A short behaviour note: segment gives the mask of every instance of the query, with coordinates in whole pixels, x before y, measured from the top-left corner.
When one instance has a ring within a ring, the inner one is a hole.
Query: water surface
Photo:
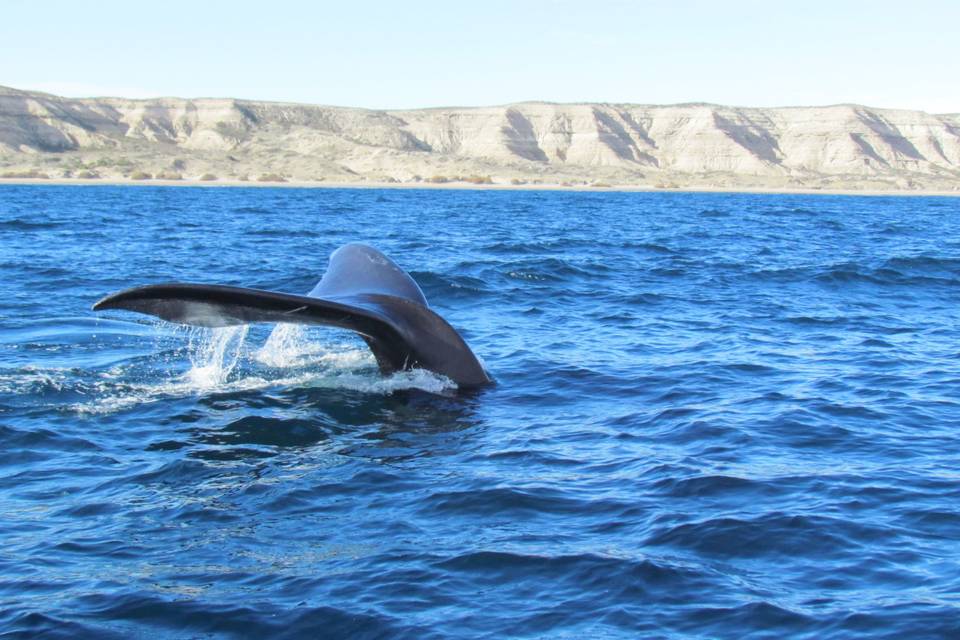
[[[16,636],[109,637],[299,636],[374,638],[838,637],[943,638],[960,636],[960,326],[960,199],[710,194],[116,187],[2,186],[0,201],[0,628]],[[226,331],[189,330],[124,312],[93,314],[96,299],[127,286],[176,280],[219,283],[304,293],[320,278],[331,250],[350,240],[374,244],[411,272],[436,310],[458,327],[498,381],[494,387],[466,394],[436,375],[415,371],[381,379],[361,340],[333,329],[259,326]]]

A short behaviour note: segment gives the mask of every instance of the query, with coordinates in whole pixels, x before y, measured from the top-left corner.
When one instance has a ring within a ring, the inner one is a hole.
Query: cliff
[[[942,115],[850,105],[815,107],[752,108],[699,104],[670,105],[522,103],[502,106],[386,111],[226,99],[73,99],[0,87],[0,176],[115,179],[155,177],[216,180],[273,179],[344,182],[491,181],[495,183],[592,184],[674,187],[781,187],[957,190],[960,186],[960,114]]]

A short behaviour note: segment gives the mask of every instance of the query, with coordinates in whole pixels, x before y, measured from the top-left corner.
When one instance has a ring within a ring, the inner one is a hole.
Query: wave
[[[837,560],[858,558],[862,549],[881,539],[890,539],[896,536],[896,530],[851,520],[806,514],[767,513],[756,517],[716,517],[697,522],[689,522],[660,528],[648,537],[646,544],[694,550],[709,556],[756,558],[772,555],[785,556],[814,553],[824,559]]]
[[[836,285],[863,283],[872,285],[909,286],[926,286],[930,285],[953,286],[960,283],[960,261],[945,259],[907,258],[891,258],[879,264],[869,265],[856,262],[844,262],[828,265],[815,265],[780,268],[764,268],[748,272],[750,277],[773,282],[815,282]]]
[[[57,228],[67,226],[67,222],[59,222],[35,220],[27,220],[19,218],[0,220],[0,230],[8,229],[14,231],[31,231]]]
[[[327,606],[300,606],[286,607],[239,603],[232,601],[219,602],[208,598],[197,598],[199,593],[154,594],[143,591],[128,591],[117,594],[94,593],[77,598],[72,604],[89,621],[112,621],[106,632],[108,637],[113,628],[121,631],[112,637],[127,637],[136,630],[151,629],[158,634],[222,635],[244,637],[299,638],[305,634],[326,637],[372,638],[383,637],[414,638],[427,630],[408,626],[389,616]],[[44,616],[29,626],[31,632],[43,630],[56,632],[53,618]],[[63,627],[79,633],[90,628],[81,623]],[[252,578],[241,573],[220,577],[233,579]],[[103,637],[99,631],[90,637]]]

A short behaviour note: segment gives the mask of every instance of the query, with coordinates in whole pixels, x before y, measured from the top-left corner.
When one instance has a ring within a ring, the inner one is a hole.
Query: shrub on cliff
[[[49,175],[45,173],[40,172],[35,169],[20,171],[10,171],[0,174],[0,178],[23,179],[49,179]]]
[[[492,178],[489,175],[485,176],[476,175],[463,178],[463,181],[473,184],[493,184]]]

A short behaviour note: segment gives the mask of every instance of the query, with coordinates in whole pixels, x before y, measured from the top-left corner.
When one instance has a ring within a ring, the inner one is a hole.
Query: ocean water
[[[0,196],[0,628],[3,637],[688,638],[957,638],[960,626],[960,199],[915,197],[313,189],[2,186]],[[129,286],[168,281],[210,282],[303,293],[317,282],[333,249],[352,240],[374,244],[414,275],[434,308],[460,330],[496,379],[496,385],[470,393],[422,370],[381,378],[363,343],[349,333],[320,327],[262,326],[217,331],[182,328],[132,313],[89,311],[99,297]]]

